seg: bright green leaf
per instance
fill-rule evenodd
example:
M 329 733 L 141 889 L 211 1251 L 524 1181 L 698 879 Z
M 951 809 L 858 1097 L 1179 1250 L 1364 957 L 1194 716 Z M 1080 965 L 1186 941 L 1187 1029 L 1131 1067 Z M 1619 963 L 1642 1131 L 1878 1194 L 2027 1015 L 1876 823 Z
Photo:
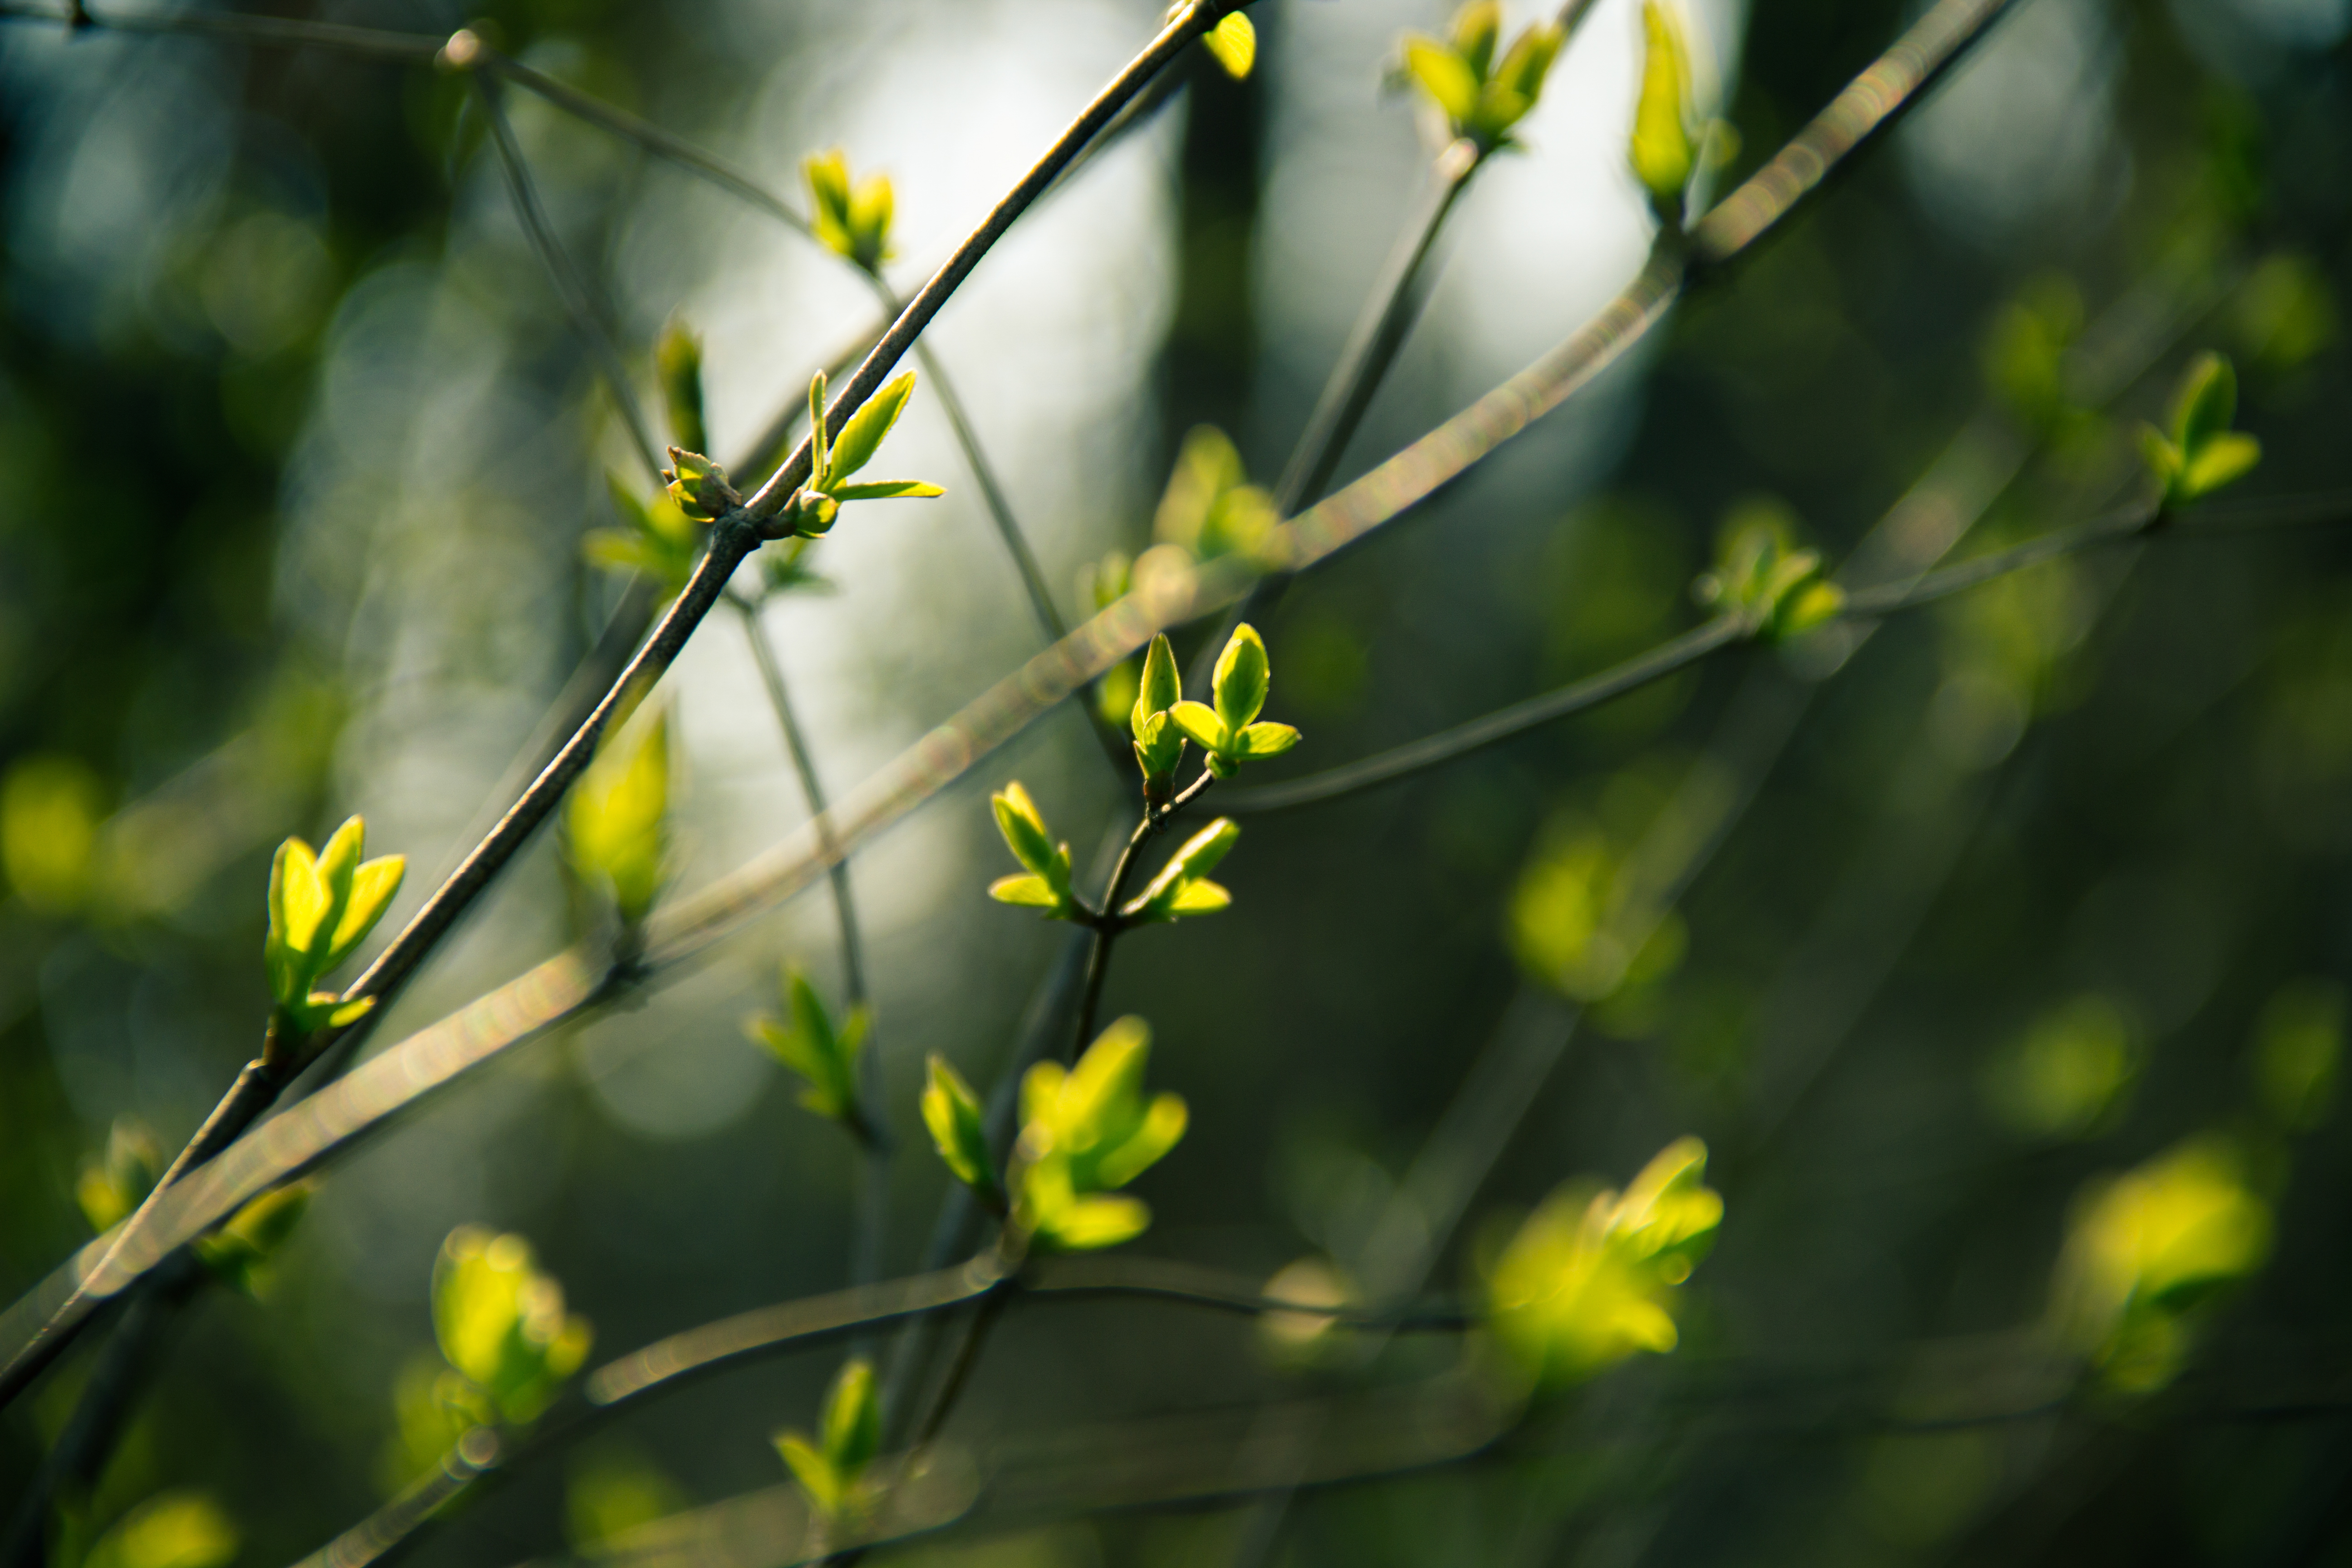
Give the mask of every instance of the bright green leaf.
M 2210 437 L 2189 460 L 2179 480 L 2182 500 L 2194 500 L 2227 485 L 2252 470 L 2260 461 L 2263 450 L 2257 438 L 2240 432 L 2227 431 Z
M 895 499 L 929 499 L 942 496 L 945 492 L 941 487 L 926 481 L 896 480 L 837 486 L 827 493 L 839 503 Z
M 1270 684 L 1270 668 L 1265 646 L 1254 627 L 1246 624 L 1237 626 L 1215 664 L 1213 683 L 1214 711 L 1229 732 L 1238 731 L 1256 719 L 1265 700 Z
M 1250 75 L 1256 55 L 1256 35 L 1250 18 L 1243 12 L 1235 11 L 1223 17 L 1203 38 L 1205 46 L 1230 77 L 1238 80 Z
M 837 496 L 841 493 L 832 481 L 847 479 L 867 464 L 901 415 L 916 386 L 916 373 L 909 371 L 891 380 L 873 395 L 845 423 L 832 447 L 823 487 Z
M 993 1199 L 998 1190 L 987 1142 L 982 1107 L 971 1087 L 940 1054 L 934 1052 L 927 1059 L 927 1082 L 920 1104 L 922 1118 L 942 1160 L 958 1179 L 973 1191 Z
M 1643 0 L 1643 17 L 1645 42 L 1642 80 L 1629 153 L 1633 171 L 1661 211 L 1677 216 L 1694 168 L 1688 55 L 1677 16 L 1659 0 Z
M 1227 749 L 1233 741 L 1230 732 L 1214 710 L 1198 701 L 1186 700 L 1179 702 L 1168 710 L 1169 718 L 1179 731 L 1206 751 L 1214 752 Z
M 1423 37 L 1408 37 L 1403 46 L 1404 68 L 1456 129 L 1467 123 L 1476 109 L 1480 85 L 1477 76 L 1461 57 L 1444 46 Z
M 1263 721 L 1250 724 L 1235 737 L 1237 754 L 1254 760 L 1261 760 L 1282 755 L 1295 747 L 1303 737 L 1296 728 L 1286 724 Z

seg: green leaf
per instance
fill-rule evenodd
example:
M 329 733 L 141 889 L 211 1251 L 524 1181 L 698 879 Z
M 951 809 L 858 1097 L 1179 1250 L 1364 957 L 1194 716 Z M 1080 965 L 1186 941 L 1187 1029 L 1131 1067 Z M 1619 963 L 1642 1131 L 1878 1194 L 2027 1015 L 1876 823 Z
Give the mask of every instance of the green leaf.
M 1038 1238 L 1057 1251 L 1096 1250 L 1122 1244 L 1144 1233 L 1150 1227 L 1150 1211 L 1142 1201 L 1122 1194 L 1083 1196 L 1055 1211 L 1047 1224 L 1040 1226 Z
M 93 1545 L 82 1561 L 82 1568 L 220 1568 L 236 1556 L 240 1544 L 237 1531 L 226 1514 L 208 1495 L 192 1489 L 158 1494 L 135 1507 Z
M 1206 751 L 1215 752 L 1228 749 L 1232 742 L 1230 732 L 1214 710 L 1197 701 L 1184 700 L 1168 710 L 1169 719 L 1179 731 Z
M 1145 740 L 1147 722 L 1151 717 L 1165 712 L 1181 700 L 1181 679 L 1169 638 L 1162 634 L 1155 636 L 1148 648 L 1141 673 L 1137 698 L 1130 717 L 1130 729 L 1138 742 Z
M 518 1425 L 533 1419 L 585 1358 L 593 1336 L 585 1321 L 566 1312 L 561 1283 L 536 1268 L 530 1245 L 520 1237 L 470 1225 L 457 1229 L 446 1240 L 435 1266 L 431 1290 L 436 1337 L 450 1366 L 491 1399 L 502 1421 Z
M 795 1432 L 780 1432 L 771 1438 L 777 1451 L 807 1496 L 813 1510 L 823 1519 L 837 1518 L 848 1498 L 848 1488 L 825 1455 L 803 1436 Z
M 345 961 L 360 945 L 381 919 L 404 879 L 405 857 L 394 855 L 362 863 L 353 873 L 348 899 L 319 973 L 330 972 Z
M 2151 474 L 2168 496 L 2172 495 L 2177 480 L 2186 466 L 2184 456 L 2175 444 L 2152 426 L 2142 424 L 2138 433 L 2143 458 Z
M 1157 921 L 1177 918 L 1181 915 L 1213 912 L 1229 905 L 1231 896 L 1213 884 L 1197 884 L 1213 890 L 1195 897 L 1190 907 L 1181 907 L 1187 886 L 1210 873 L 1236 842 L 1241 829 L 1229 818 L 1219 818 L 1192 836 L 1167 862 L 1147 888 L 1120 912 L 1129 917 Z
M 1236 80 L 1247 79 L 1256 57 L 1256 35 L 1250 18 L 1243 12 L 1235 11 L 1223 17 L 1203 38 L 1205 46 L 1229 76 Z
M 838 502 L 895 499 L 928 499 L 942 496 L 945 492 L 941 487 L 926 481 L 898 480 L 835 486 L 828 493 Z
M 803 158 L 802 168 L 811 194 L 813 206 L 821 216 L 845 229 L 851 203 L 850 178 L 845 152 L 838 147 Z
M 1660 0 L 1644 0 L 1643 14 L 1645 46 L 1642 81 L 1628 154 L 1634 172 L 1662 212 L 1677 216 L 1694 168 L 1688 60 L 1679 20 Z
M 669 781 L 671 767 L 668 715 L 666 708 L 643 723 L 607 730 L 596 758 L 575 786 L 566 809 L 566 851 L 575 870 L 591 884 L 609 892 L 625 924 L 635 925 L 651 910 L 667 873 Z M 625 729 L 635 728 L 635 740 L 623 739 Z
M 1489 79 L 1487 96 L 1506 94 L 1519 105 L 1505 124 L 1495 127 L 1498 132 L 1525 115 L 1539 99 L 1546 78 L 1564 41 L 1564 34 L 1556 23 L 1541 23 L 1530 26 L 1520 34 Z
M 1405 68 L 1457 130 L 1467 123 L 1476 110 L 1480 82 L 1468 63 L 1448 47 L 1424 37 L 1407 37 L 1403 48 Z
M 1152 713 L 1143 723 L 1134 748 L 1139 765 L 1147 782 L 1147 792 L 1155 806 L 1165 805 L 1170 791 L 1170 781 L 1181 760 L 1185 739 L 1167 712 Z
M 1487 79 L 1498 39 L 1502 19 L 1501 0 L 1474 0 L 1458 10 L 1449 30 L 1449 47 L 1480 82 Z
M 826 379 L 824 370 L 820 369 L 814 374 L 808 391 L 808 412 L 812 449 L 812 470 L 814 489 L 824 489 L 832 474 L 831 444 L 827 427 Z
M 1158 1162 L 1181 1141 L 1188 1126 L 1189 1111 L 1183 1098 L 1172 1093 L 1155 1095 L 1139 1125 L 1131 1135 L 1102 1155 L 1094 1165 L 1093 1176 L 1103 1188 L 1122 1187 Z
M 783 970 L 782 991 L 786 1018 L 754 1018 L 747 1022 L 747 1033 L 807 1083 L 799 1103 L 814 1113 L 847 1125 L 856 1120 L 858 1106 L 855 1064 L 869 1019 L 865 1008 L 854 1009 L 838 1031 L 816 991 L 797 965 Z
M 1229 889 L 1217 883 L 1196 879 L 1185 881 L 1164 905 L 1167 919 L 1181 919 L 1220 912 L 1230 907 L 1233 899 Z
M 281 1249 L 306 1210 L 313 1189 L 309 1182 L 298 1182 L 266 1192 L 247 1203 L 224 1226 L 194 1245 L 198 1257 L 221 1280 L 247 1294 L 256 1294 L 263 1267 Z
M 2181 500 L 2195 500 L 2233 481 L 2258 466 L 2263 452 L 2257 438 L 2240 432 L 2227 431 L 2210 437 L 2191 458 L 2180 477 Z
M 1024 873 L 1001 878 L 991 883 L 987 890 L 990 897 L 997 901 L 1016 906 L 1039 908 L 1051 912 L 1061 912 L 1066 901 L 1043 877 Z
M 705 426 L 701 340 L 675 318 L 665 327 L 655 346 L 655 363 L 672 438 L 681 447 L 695 451 L 709 450 L 709 444 Z
M 865 270 L 875 273 L 890 254 L 888 240 L 895 212 L 895 189 L 888 175 L 876 173 L 857 184 L 852 195 L 846 216 L 846 225 L 851 239 L 851 259 Z
M 2189 366 L 2176 395 L 2171 427 L 2173 441 L 2192 461 L 2208 440 L 2230 428 L 2234 419 L 2237 396 L 2235 372 L 2227 357 L 2210 352 L 2200 355 Z
M 1262 721 L 1247 725 L 1235 738 L 1237 754 L 1255 761 L 1281 755 L 1294 748 L 1301 739 L 1300 731 L 1286 724 Z
M 1054 844 L 1038 810 L 1024 787 L 1016 780 L 992 797 L 992 805 L 1000 831 L 1017 861 L 1042 879 L 1057 898 L 1066 897 L 1069 886 L 1069 859 L 1066 847 Z
M 1237 627 L 1215 664 L 1213 685 L 1215 713 L 1229 732 L 1238 731 L 1256 719 L 1266 699 L 1270 681 L 1270 666 L 1264 645 L 1255 628 L 1244 623 Z
M 1153 535 L 1155 542 L 1206 554 L 1202 534 L 1212 510 L 1223 496 L 1244 481 L 1242 458 L 1229 437 L 1216 426 L 1202 425 L 1189 430 L 1154 516 Z
M 283 841 L 273 860 L 268 894 L 269 922 L 265 954 L 274 1000 L 282 1006 L 296 1007 L 306 1001 L 316 972 L 310 952 L 331 910 L 332 898 L 310 846 L 297 837 Z
M 983 1196 L 994 1201 L 999 1192 L 986 1138 L 982 1107 L 970 1086 L 939 1053 L 931 1053 L 927 1059 L 927 1083 L 919 1104 L 923 1121 L 943 1162 L 959 1181 Z
M 826 472 L 828 480 L 845 479 L 867 465 L 901 415 L 916 385 L 917 374 L 909 370 L 886 384 L 846 421 L 833 447 Z M 840 490 L 829 481 L 824 488 L 838 496 Z
M 831 1386 L 822 1416 L 823 1450 L 842 1479 L 853 1485 L 879 1450 L 881 1433 L 880 1413 L 872 1363 L 861 1355 L 845 1363 Z

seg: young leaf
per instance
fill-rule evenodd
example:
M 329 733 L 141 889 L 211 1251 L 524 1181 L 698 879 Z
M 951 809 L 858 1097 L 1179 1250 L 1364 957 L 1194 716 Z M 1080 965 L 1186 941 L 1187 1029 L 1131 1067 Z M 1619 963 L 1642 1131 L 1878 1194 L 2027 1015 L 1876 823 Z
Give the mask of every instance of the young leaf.
M 812 471 L 814 476 L 814 488 L 822 489 L 832 470 L 831 443 L 827 429 L 826 379 L 824 370 L 820 369 L 814 374 L 808 393 L 808 411 L 812 453 Z
M 1150 1223 L 1150 1208 L 1140 1200 L 1122 1194 L 1083 1196 L 1055 1209 L 1038 1232 L 1038 1238 L 1055 1250 L 1070 1252 L 1099 1249 L 1122 1244 L 1146 1232 Z
M 2214 436 L 2229 429 L 2234 418 L 2237 392 L 2234 370 L 2228 358 L 2210 352 L 2200 355 L 2189 366 L 2177 393 L 2171 425 L 2172 438 L 2179 449 L 2192 457 Z
M 1223 752 L 1230 747 L 1232 741 L 1230 732 L 1214 710 L 1197 701 L 1186 700 L 1177 703 L 1167 711 L 1170 721 L 1181 734 L 1210 752 Z
M 1450 28 L 1448 44 L 1479 82 L 1487 80 L 1499 37 L 1502 16 L 1501 0 L 1474 0 L 1458 10 Z
M 1244 13 L 1236 10 L 1223 17 L 1203 38 L 1205 46 L 1230 77 L 1238 80 L 1249 76 L 1256 56 L 1256 37 L 1254 25 Z
M 1120 911 L 1124 917 L 1147 921 L 1161 921 L 1217 911 L 1230 905 L 1230 895 L 1222 888 L 1201 880 L 1224 858 L 1239 837 L 1240 828 L 1229 818 L 1220 818 L 1197 832 L 1171 858 L 1144 890 Z
M 845 423 L 833 445 L 821 488 L 838 495 L 835 480 L 845 479 L 867 464 L 900 416 L 916 387 L 916 373 L 909 371 L 891 380 L 873 395 Z
M 1235 738 L 1237 753 L 1252 760 L 1261 760 L 1281 755 L 1294 748 L 1301 739 L 1300 732 L 1294 727 L 1285 724 L 1261 721 L 1248 725 Z
M 920 1106 L 922 1117 L 943 1162 L 959 1180 L 976 1193 L 993 1201 L 999 1191 L 987 1143 L 982 1107 L 970 1086 L 941 1056 L 934 1052 L 927 1058 L 927 1081 Z
M 1644 0 L 1642 13 L 1645 44 L 1642 80 L 1629 155 L 1634 172 L 1662 214 L 1676 220 L 1694 166 L 1691 130 L 1690 72 L 1679 19 L 1661 0 Z
M 891 499 L 929 499 L 942 496 L 945 492 L 941 487 L 926 481 L 895 480 L 835 486 L 828 494 L 837 503 Z M 825 526 L 831 526 L 829 517 Z
M 655 363 L 672 438 L 680 447 L 698 452 L 709 449 L 705 423 L 702 379 L 702 345 L 699 338 L 675 318 L 665 328 L 655 346 Z
M 1405 68 L 1457 130 L 1468 122 L 1476 110 L 1481 82 L 1467 62 L 1452 49 L 1427 38 L 1409 37 L 1403 47 Z
M 402 884 L 404 875 L 404 856 L 393 855 L 361 863 L 353 873 L 348 899 L 319 972 L 322 973 L 336 968 L 352 953 L 378 922 Z
M 859 1355 L 846 1363 L 830 1388 L 822 1416 L 821 1433 L 824 1452 L 840 1476 L 854 1485 L 879 1450 L 881 1432 L 880 1416 L 874 1369 L 870 1361 Z
M 1000 878 L 991 883 L 987 890 L 992 900 L 1010 905 L 1038 908 L 1057 912 L 1063 910 L 1066 900 L 1043 877 L 1024 873 Z
M 1216 715 L 1229 732 L 1238 731 L 1256 719 L 1265 703 L 1270 682 L 1270 668 L 1265 647 L 1255 628 L 1244 623 L 1236 628 L 1214 666 L 1213 690 Z
M 1016 859 L 1044 881 L 1057 897 L 1066 896 L 1068 886 L 1068 859 L 1066 847 L 1054 845 L 1040 813 L 1024 787 L 1016 780 L 992 797 L 992 806 L 1002 835 Z
M 1131 732 L 1139 742 L 1144 741 L 1147 722 L 1153 716 L 1165 712 L 1181 700 L 1181 681 L 1171 644 L 1164 633 L 1153 637 L 1146 655 L 1137 697 L 1130 717 Z
M 2226 431 L 2210 437 L 2188 464 L 2179 479 L 2185 499 L 2194 500 L 2231 482 L 2258 466 L 2263 452 L 2256 437 L 2239 432 Z
M 667 872 L 669 787 L 671 764 L 667 710 L 664 710 L 639 727 L 634 742 L 622 740 L 619 727 L 607 731 L 596 758 L 575 786 L 566 811 L 567 849 L 573 867 L 590 883 L 607 889 L 625 925 L 639 923 L 656 900 Z
M 771 1440 L 807 1497 L 814 1513 L 827 1521 L 840 1515 L 848 1498 L 848 1488 L 828 1458 L 803 1435 L 790 1431 L 776 1433 Z

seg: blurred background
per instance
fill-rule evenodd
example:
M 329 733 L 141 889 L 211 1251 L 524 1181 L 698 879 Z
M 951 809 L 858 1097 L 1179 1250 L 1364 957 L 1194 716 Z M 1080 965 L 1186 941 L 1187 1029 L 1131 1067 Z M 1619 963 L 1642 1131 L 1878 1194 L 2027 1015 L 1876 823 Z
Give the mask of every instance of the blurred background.
M 1251 824 L 1221 876 L 1232 911 L 1121 944 L 1105 1005 L 1156 1028 L 1152 1082 L 1187 1098 L 1192 1131 L 1136 1189 L 1154 1206 L 1139 1250 L 1263 1278 L 1319 1258 L 1345 1275 L 1471 1283 L 1512 1217 L 1580 1174 L 1616 1185 L 1685 1133 L 1712 1149 L 1723 1237 L 1685 1294 L 1683 1343 L 1541 1406 L 1510 1437 L 1457 1467 L 1265 1501 L 1033 1518 L 891 1550 L 926 1563 L 1708 1563 L 2352 1560 L 2352 1208 L 2335 1068 L 2352 966 L 2352 561 L 2327 529 L 2189 539 L 2052 563 L 1891 623 L 1742 653 L 1408 784 Z M 89 1237 L 76 1185 L 134 1116 L 168 1152 L 253 1052 L 268 856 L 365 813 L 372 851 L 409 857 L 393 931 L 470 844 L 523 742 L 622 597 L 581 542 L 614 521 L 605 475 L 646 479 L 523 227 L 462 78 L 323 50 L 0 23 L 0 1289 L 14 1299 Z M 1727 517 L 1769 510 L 1842 562 L 1864 541 L 1937 540 L 1963 556 L 2092 516 L 2134 493 L 2142 421 L 2197 351 L 2232 354 L 2264 458 L 2248 495 L 2329 491 L 2352 472 L 2341 307 L 2352 186 L 2346 0 L 2030 0 L 1916 117 L 1800 220 L 1597 384 L 1433 503 L 1294 588 L 1263 626 L 1276 675 L 1268 715 L 1304 729 L 1269 782 L 1370 753 L 1584 675 L 1697 623 L 1689 590 Z M 428 1300 L 436 1248 L 481 1222 L 528 1237 L 595 1330 L 597 1360 L 725 1313 L 838 1288 L 849 1247 L 853 1158 L 744 1037 L 782 961 L 838 995 L 834 917 L 819 889 L 671 977 L 641 1005 L 561 1031 L 331 1171 L 256 1300 L 222 1288 L 198 1296 L 96 1491 L 77 1504 L 95 1531 L 160 1493 L 216 1503 L 237 1562 L 286 1562 L 330 1539 L 423 1467 L 403 1443 L 395 1386 L 434 1358 Z M 1271 483 L 1425 178 L 1431 149 L 1407 94 L 1382 85 L 1404 30 L 1442 31 L 1439 0 L 1265 0 L 1257 70 L 1230 80 L 1200 49 L 1150 123 L 1089 165 L 1000 245 L 929 339 L 968 403 L 1068 617 L 1092 611 L 1082 574 L 1150 544 L 1154 508 L 1187 431 L 1228 432 L 1250 477 Z M 1151 32 L 1141 0 L 500 0 L 488 34 L 528 64 L 709 148 L 803 206 L 799 163 L 820 148 L 896 181 L 898 259 L 909 292 Z M 928 1052 L 985 1088 L 1062 948 L 1064 930 L 986 901 L 1010 867 L 986 795 L 1019 778 L 1085 865 L 1132 809 L 1076 711 L 1056 714 L 860 855 L 855 875 L 898 1157 L 887 1271 L 918 1267 L 945 1183 L 914 1110 Z M 771 218 L 603 131 L 510 89 L 504 95 L 551 225 L 652 403 L 652 342 L 667 321 L 702 334 L 711 443 L 742 454 L 876 310 L 840 262 Z M 1342 479 L 1423 432 L 1571 331 L 1639 269 L 1651 220 L 1625 160 L 1641 23 L 1628 0 L 1600 0 L 1553 73 L 1522 147 L 1482 171 L 1439 246 L 1436 282 Z M 831 584 L 765 613 L 819 768 L 837 795 L 1041 647 L 1036 625 L 933 395 L 919 390 L 881 467 L 946 487 L 944 499 L 860 509 L 808 558 Z M 1013 1312 L 950 1430 L 982 1453 L 1017 1454 L 1102 1424 L 1410 1380 L 1449 1364 L 1452 1342 L 1401 1341 L 1368 1366 L 1271 1351 L 1245 1321 L 1114 1303 Z M 2043 1327 L 2058 1258 L 2099 1182 L 2185 1145 L 2226 1152 L 2269 1239 L 2156 1388 L 2053 1403 Z M 767 1437 L 814 1420 L 833 1352 L 780 1361 L 706 1384 L 516 1482 L 427 1549 L 484 1564 L 785 1479 Z M 683 744 L 675 887 L 692 891 L 806 817 L 741 628 L 714 616 L 669 678 Z M 1699 88 L 1738 133 L 1718 189 L 1741 177 L 1892 40 L 1917 8 L 1888 0 L 1719 0 L 1689 9 Z M 583 929 L 551 834 L 518 864 L 378 1031 L 380 1047 L 557 951 Z M 0 1477 L 28 1477 L 71 1410 L 87 1354 L 0 1419 Z M 331 0 L 286 13 L 436 37 L 478 17 L 445 0 Z

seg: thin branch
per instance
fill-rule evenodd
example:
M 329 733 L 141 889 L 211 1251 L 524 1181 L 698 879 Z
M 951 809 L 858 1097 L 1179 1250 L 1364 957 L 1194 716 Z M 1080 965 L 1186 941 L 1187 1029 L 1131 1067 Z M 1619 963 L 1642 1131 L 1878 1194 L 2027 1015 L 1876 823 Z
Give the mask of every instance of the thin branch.
M 37 21 L 122 33 L 171 34 L 220 37 L 262 46 L 319 48 L 355 56 L 416 64 L 432 60 L 444 45 L 441 37 L 304 20 L 196 10 L 155 13 L 96 11 L 85 0 L 65 8 L 43 6 L 19 0 L 0 0 L 0 20 Z
M 1197 1267 L 1145 1258 L 1045 1260 L 1018 1281 L 1001 1274 L 991 1253 L 954 1268 L 758 1310 L 676 1334 L 607 1363 L 589 1375 L 527 1435 L 478 1426 L 467 1433 L 436 1468 L 372 1516 L 303 1560 L 303 1568 L 362 1568 L 414 1543 L 462 1498 L 503 1479 L 523 1464 L 571 1447 L 623 1415 L 723 1372 L 782 1354 L 861 1336 L 894 1323 L 920 1320 L 974 1304 L 988 1313 L 1017 1300 L 1041 1302 L 1130 1300 L 1254 1316 L 1279 1313 L 1325 1319 L 1339 1326 L 1457 1334 L 1474 1325 L 1471 1314 L 1444 1307 L 1387 1310 L 1270 1298 L 1234 1277 Z
M 1234 816 L 1274 813 L 1337 800 L 1438 767 L 1678 673 L 1718 652 L 1748 640 L 1746 627 L 1727 616 L 1712 621 L 1591 678 L 1345 766 L 1279 784 L 1232 791 L 1221 797 L 1221 809 Z M 2294 497 L 2269 505 L 2185 516 L 2171 529 L 2151 529 L 2154 514 L 2147 505 L 2127 508 L 1975 560 L 1927 574 L 1912 583 L 1858 592 L 1850 596 L 1838 620 L 1863 621 L 1888 618 L 2052 560 L 2131 542 L 2196 537 L 2352 521 L 2352 495 Z
M 812 233 L 808 221 L 773 191 L 744 171 L 656 125 L 497 51 L 483 48 L 481 65 L 577 117 L 625 140 L 723 190 L 806 237 Z
M 598 369 L 649 479 L 657 483 L 663 466 L 657 447 L 623 363 L 601 321 L 592 288 L 576 268 L 552 230 L 520 146 L 499 100 L 497 85 L 488 73 L 476 71 L 471 79 L 490 131 L 520 226 L 544 268 L 581 344 Z
M 1748 631 L 1736 617 L 1723 616 L 1601 673 L 1351 764 L 1283 784 L 1230 792 L 1220 805 L 1233 815 L 1267 814 L 1336 800 L 1437 767 L 1676 674 L 1722 649 L 1747 641 Z

